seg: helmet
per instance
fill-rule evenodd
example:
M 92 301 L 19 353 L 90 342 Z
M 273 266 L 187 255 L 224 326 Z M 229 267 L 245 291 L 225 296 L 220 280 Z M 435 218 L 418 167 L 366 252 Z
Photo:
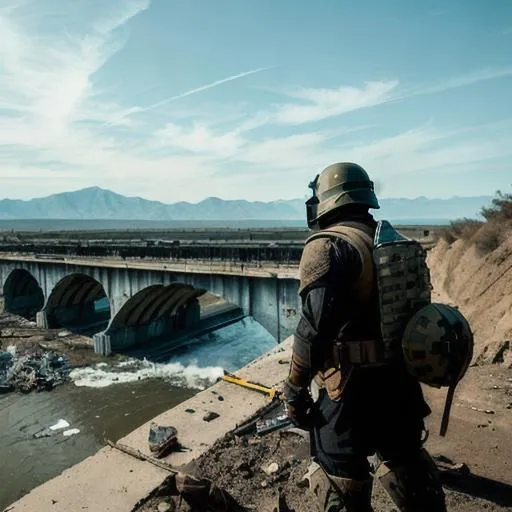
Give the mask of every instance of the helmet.
M 402 342 L 402 348 L 406 367 L 410 373 L 423 383 L 436 388 L 454 386 L 465 374 L 472 358 L 473 352 L 473 334 L 467 321 L 457 308 L 443 304 L 431 303 L 418 311 L 409 321 L 404 331 Z
M 317 226 L 319 220 L 327 214 L 343 206 L 351 204 L 359 204 L 376 209 L 380 208 L 377 198 L 374 192 L 374 185 L 365 170 L 360 166 L 354 163 L 335 163 L 326 168 L 308 185 L 313 191 L 313 195 L 306 203 L 308 227 L 312 228 Z

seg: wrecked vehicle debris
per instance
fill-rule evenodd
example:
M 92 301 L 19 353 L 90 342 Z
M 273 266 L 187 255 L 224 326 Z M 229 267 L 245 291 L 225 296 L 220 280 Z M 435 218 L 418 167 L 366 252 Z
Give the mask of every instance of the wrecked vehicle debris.
M 5 352 L 0 353 L 0 391 L 4 392 L 13 391 L 24 393 L 28 393 L 32 391 L 41 391 L 50 390 L 59 385 L 68 381 L 70 369 L 67 360 L 61 355 L 53 351 L 37 352 L 18 357 L 15 353 Z

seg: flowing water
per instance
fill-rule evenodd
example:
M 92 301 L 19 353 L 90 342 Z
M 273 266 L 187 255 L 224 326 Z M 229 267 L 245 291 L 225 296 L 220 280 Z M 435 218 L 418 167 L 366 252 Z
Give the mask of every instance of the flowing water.
M 213 383 L 226 370 L 235 371 L 276 345 L 275 339 L 252 318 L 247 318 L 236 323 L 195 339 L 194 344 L 175 352 L 166 363 L 150 363 L 146 361 L 134 361 L 74 370 L 71 375 L 74 382 L 60 387 L 50 392 L 0 395 L 0 510 L 30 490 L 93 454 L 105 444 L 105 439 L 117 440 L 155 416 L 165 411 Z M 55 425 L 61 418 L 70 426 L 49 432 L 48 427 Z M 47 437 L 33 437 L 45 430 L 53 435 Z

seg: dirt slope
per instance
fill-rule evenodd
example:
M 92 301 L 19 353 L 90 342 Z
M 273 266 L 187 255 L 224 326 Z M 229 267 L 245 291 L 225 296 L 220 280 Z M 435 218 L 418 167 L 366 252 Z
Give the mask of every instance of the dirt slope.
M 470 323 L 475 337 L 475 348 L 474 361 L 491 363 L 504 361 L 509 367 L 512 363 L 512 353 L 509 346 L 512 339 L 512 237 L 509 237 L 499 248 L 487 255 L 481 255 L 474 245 L 469 245 L 460 239 L 451 245 L 442 240 L 429 253 L 429 261 L 434 289 L 434 300 L 450 302 L 458 306 Z

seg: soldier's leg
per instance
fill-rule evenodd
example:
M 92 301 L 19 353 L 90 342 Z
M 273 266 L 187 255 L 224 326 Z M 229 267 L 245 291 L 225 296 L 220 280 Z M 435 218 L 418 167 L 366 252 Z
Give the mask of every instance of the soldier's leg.
M 379 480 L 401 512 L 446 512 L 445 497 L 435 464 L 425 449 L 420 449 L 412 454 L 385 461 L 380 465 L 375 474 L 375 478 Z
M 317 495 L 324 512 L 372 512 L 371 502 L 372 482 L 367 456 L 368 449 L 365 443 L 365 432 L 354 423 L 353 409 L 343 399 L 339 402 L 332 402 L 322 391 L 316 404 L 317 413 L 323 419 L 316 424 L 311 434 L 311 441 L 314 458 L 324 471 L 317 472 Z
M 306 477 L 309 482 L 310 489 L 317 497 L 323 512 L 349 512 L 353 511 L 358 512 L 372 512 L 373 510 L 370 505 L 372 492 L 373 478 L 369 478 L 365 480 L 359 480 L 340 477 L 326 473 L 322 467 L 316 463 L 313 463 Z

